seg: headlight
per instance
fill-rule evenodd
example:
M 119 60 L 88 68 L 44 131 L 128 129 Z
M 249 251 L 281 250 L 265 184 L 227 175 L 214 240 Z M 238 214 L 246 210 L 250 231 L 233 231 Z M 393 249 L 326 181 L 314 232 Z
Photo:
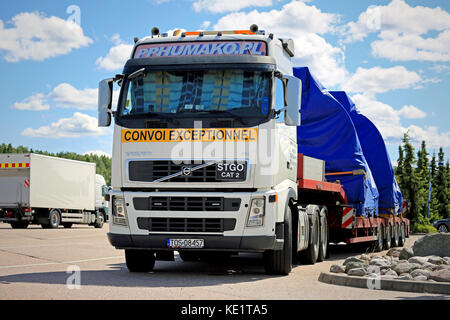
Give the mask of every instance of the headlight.
M 247 227 L 251 227 L 262 226 L 263 224 L 264 217 L 265 213 L 265 199 L 263 198 L 258 198 L 256 199 L 252 199 L 250 210 L 248 217 L 247 223 Z
M 127 218 L 125 203 L 124 199 L 116 196 L 114 196 L 113 201 L 113 213 L 112 211 L 113 223 L 115 224 L 127 226 L 128 225 Z

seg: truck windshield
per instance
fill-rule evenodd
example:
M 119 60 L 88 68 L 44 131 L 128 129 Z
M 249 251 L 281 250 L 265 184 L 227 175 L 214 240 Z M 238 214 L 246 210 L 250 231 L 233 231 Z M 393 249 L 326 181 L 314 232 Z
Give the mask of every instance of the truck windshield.
M 179 114 L 184 116 L 223 113 L 241 117 L 266 117 L 270 109 L 271 80 L 273 75 L 268 72 L 260 72 L 237 70 L 207 70 L 205 71 L 166 71 L 150 72 L 126 82 L 124 88 L 124 94 L 120 109 L 120 116 L 147 115 L 170 115 Z

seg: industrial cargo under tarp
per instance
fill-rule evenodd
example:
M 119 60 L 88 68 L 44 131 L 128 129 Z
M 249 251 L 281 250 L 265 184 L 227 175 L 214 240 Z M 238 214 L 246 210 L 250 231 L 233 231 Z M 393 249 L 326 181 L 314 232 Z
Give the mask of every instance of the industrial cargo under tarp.
M 318 159 L 325 160 L 326 166 L 326 173 L 337 173 L 359 171 L 364 170 L 365 175 L 340 174 L 326 176 L 327 181 L 334 181 L 339 180 L 345 190 L 349 203 L 355 208 L 358 215 L 363 216 L 373 216 L 378 214 L 378 192 L 369 167 L 364 156 L 356 131 L 350 116 L 344 108 L 311 74 L 307 67 L 294 68 L 294 75 L 302 81 L 301 125 L 297 129 L 298 152 Z
M 377 128 L 368 118 L 361 114 L 352 100 L 344 91 L 331 91 L 330 93 L 335 97 L 348 112 L 353 122 L 366 160 L 371 170 L 379 193 L 379 213 L 392 213 L 388 210 L 392 210 L 394 214 L 398 214 L 401 208 L 402 198 L 401 192 L 395 179 L 393 167 L 382 136 Z

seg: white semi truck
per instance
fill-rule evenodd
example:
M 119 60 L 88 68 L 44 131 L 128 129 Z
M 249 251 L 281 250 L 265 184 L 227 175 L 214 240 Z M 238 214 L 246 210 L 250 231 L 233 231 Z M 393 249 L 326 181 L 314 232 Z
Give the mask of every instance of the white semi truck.
M 104 198 L 108 190 L 103 176 L 96 174 L 96 165 L 92 163 L 70 160 L 30 153 L 31 154 L 0 154 L 0 221 L 8 223 L 14 228 L 27 228 L 30 223 L 39 224 L 44 228 L 57 228 L 61 225 L 69 229 L 73 224 L 88 224 L 100 229 L 107 218 L 108 205 Z
M 325 259 L 329 241 L 371 241 L 381 250 L 385 236 L 377 234 L 377 225 L 388 225 L 392 220 L 357 217 L 340 184 L 325 181 L 325 161 L 297 154 L 297 130 L 300 125 L 301 81 L 293 75 L 294 43 L 289 39 L 278 39 L 252 25 L 250 30 L 183 32 L 178 30 L 172 35 L 162 34 L 154 27 L 151 36 L 136 40 L 131 56 L 124 67 L 123 73 L 99 83 L 98 126 L 109 126 L 113 116 L 114 122 L 109 240 L 117 249 L 124 249 L 128 269 L 133 272 L 151 271 L 156 260 L 174 260 L 174 251 L 178 251 L 183 260 L 195 260 L 213 253 L 263 252 L 266 272 L 287 275 L 298 258 L 310 263 Z M 114 81 L 121 86 L 117 110 L 111 110 Z

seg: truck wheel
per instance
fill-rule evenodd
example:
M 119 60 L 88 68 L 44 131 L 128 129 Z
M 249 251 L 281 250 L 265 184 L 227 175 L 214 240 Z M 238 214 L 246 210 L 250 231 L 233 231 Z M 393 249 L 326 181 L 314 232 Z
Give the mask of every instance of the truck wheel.
M 264 261 L 264 268 L 268 274 L 288 275 L 292 269 L 292 213 L 289 204 L 287 204 L 285 212 L 284 229 L 284 242 L 282 250 L 269 250 L 265 251 L 263 255 Z
M 392 234 L 392 228 L 390 224 L 387 224 L 385 234 L 384 249 L 388 250 L 389 249 L 391 248 Z
M 71 228 L 73 224 L 74 223 L 62 223 L 63 227 L 66 228 Z
M 148 272 L 153 270 L 155 263 L 155 254 L 153 251 L 143 250 L 138 250 L 127 249 L 125 252 L 126 265 L 130 272 Z
M 197 252 L 187 251 L 179 251 L 179 255 L 181 259 L 185 262 L 198 261 L 200 260 L 200 256 Z
M 16 222 L 11 222 L 10 224 L 13 229 L 26 229 L 28 227 L 29 223 L 28 221 L 14 221 Z
M 405 225 L 402 223 L 400 226 L 399 244 L 398 242 L 399 247 L 403 247 L 405 243 L 405 233 L 406 235 Z
M 380 224 L 378 228 L 377 239 L 374 243 L 373 246 L 373 251 L 378 252 L 379 252 L 383 250 L 384 242 L 384 228 L 383 224 Z
M 391 242 L 392 247 L 398 247 L 399 245 L 399 237 L 400 229 L 398 223 L 395 223 L 393 229 L 393 233 L 392 244 Z
M 322 262 L 320 261 L 324 261 L 327 255 L 328 241 L 328 232 L 327 215 L 327 211 L 326 207 L 323 207 L 320 212 L 320 238 L 319 251 L 317 261 Z
M 300 252 L 299 257 L 301 262 L 309 264 L 313 264 L 317 261 L 319 253 L 320 247 L 320 224 L 319 211 L 319 207 L 315 205 L 309 205 L 306 210 L 310 219 L 310 239 L 308 248 L 304 251 Z
M 60 224 L 61 220 L 60 215 L 58 211 L 59 210 L 52 209 L 49 216 L 49 222 L 48 224 L 49 228 L 58 228 Z
M 99 213 L 97 217 L 95 224 L 94 222 L 94 227 L 97 228 L 102 228 L 104 224 L 104 219 L 105 221 L 103 213 Z

